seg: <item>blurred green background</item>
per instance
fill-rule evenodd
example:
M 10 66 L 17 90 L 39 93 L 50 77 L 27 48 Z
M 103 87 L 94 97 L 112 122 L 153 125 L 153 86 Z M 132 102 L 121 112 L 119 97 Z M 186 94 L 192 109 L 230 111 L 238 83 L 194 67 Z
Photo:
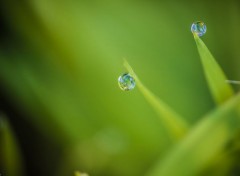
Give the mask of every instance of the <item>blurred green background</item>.
M 144 175 L 160 159 L 166 156 L 169 149 L 173 145 L 167 134 L 166 130 L 152 108 L 146 101 L 137 88 L 130 92 L 124 92 L 119 89 L 116 78 L 126 71 L 123 66 L 123 58 L 127 59 L 138 75 L 148 88 L 186 119 L 193 126 L 208 112 L 215 106 L 209 92 L 190 27 L 193 21 L 202 20 L 207 24 L 207 33 L 202 38 L 230 79 L 240 80 L 240 32 L 240 4 L 238 0 L 214 1 L 180 1 L 174 0 L 168 1 L 138 0 L 104 0 L 100 1 L 54 0 L 5 0 L 0 3 L 1 14 L 0 19 L 1 26 L 0 33 L 0 71 L 1 101 L 2 121 L 7 121 L 12 132 L 10 138 L 15 141 L 7 146 L 13 145 L 18 148 L 21 156 L 16 159 L 12 154 L 8 165 L 0 155 L 1 166 L 0 171 L 4 176 L 25 175 L 45 176 L 50 175 L 63 176 L 72 175 L 77 170 L 86 172 L 93 176 L 135 176 Z

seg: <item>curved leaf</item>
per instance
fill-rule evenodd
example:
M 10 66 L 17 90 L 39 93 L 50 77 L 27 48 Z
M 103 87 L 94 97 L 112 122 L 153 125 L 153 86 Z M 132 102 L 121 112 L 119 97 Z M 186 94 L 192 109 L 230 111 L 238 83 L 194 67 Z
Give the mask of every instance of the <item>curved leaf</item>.
M 19 176 L 23 175 L 22 172 L 22 163 L 20 155 L 18 146 L 12 131 L 7 121 L 8 120 L 6 120 L 0 116 L 0 174 L 11 176 Z
M 218 108 L 208 115 L 191 130 L 186 138 L 169 153 L 166 158 L 160 161 L 146 176 L 155 176 L 164 175 L 169 176 L 173 175 L 184 176 L 189 176 L 196 175 L 203 171 L 214 158 L 224 150 L 228 143 L 233 139 L 235 135 L 240 129 L 240 120 L 239 116 L 240 106 L 240 94 L 239 94 L 227 102 L 223 105 Z

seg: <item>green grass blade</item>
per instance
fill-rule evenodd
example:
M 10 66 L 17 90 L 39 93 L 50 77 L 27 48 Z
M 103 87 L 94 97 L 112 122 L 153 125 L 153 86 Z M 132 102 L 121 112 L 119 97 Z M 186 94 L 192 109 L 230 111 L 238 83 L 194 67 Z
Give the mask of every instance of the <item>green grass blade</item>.
M 240 94 L 234 97 L 208 115 L 192 129 L 183 141 L 175 147 L 173 149 L 166 158 L 161 160 L 146 176 L 161 176 L 159 175 L 170 176 L 174 175 L 181 176 L 186 176 L 197 175 L 201 172 L 202 173 L 216 157 L 223 153 L 226 148 L 227 144 L 232 140 L 240 128 L 240 119 L 239 115 L 240 107 Z
M 5 119 L 0 116 L 0 170 L 0 174 L 11 176 L 22 176 L 22 163 L 19 151 L 15 138 L 11 129 L 8 123 Z
M 139 89 L 149 103 L 155 110 L 166 127 L 169 132 L 173 138 L 177 140 L 182 138 L 186 133 L 188 130 L 188 125 L 186 121 L 179 115 L 171 109 L 171 108 L 158 98 L 149 90 L 144 85 L 137 76 L 134 72 L 132 68 L 125 59 L 124 64 L 125 68 L 127 69 L 130 74 L 134 77 L 137 85 Z
M 226 82 L 227 79 L 224 73 L 210 52 L 204 43 L 198 36 L 199 35 L 194 34 L 194 39 L 195 39 L 198 50 L 203 66 L 206 78 L 210 89 L 214 99 L 217 104 L 220 104 L 224 102 L 229 99 L 233 95 L 233 91 L 232 87 L 228 84 Z

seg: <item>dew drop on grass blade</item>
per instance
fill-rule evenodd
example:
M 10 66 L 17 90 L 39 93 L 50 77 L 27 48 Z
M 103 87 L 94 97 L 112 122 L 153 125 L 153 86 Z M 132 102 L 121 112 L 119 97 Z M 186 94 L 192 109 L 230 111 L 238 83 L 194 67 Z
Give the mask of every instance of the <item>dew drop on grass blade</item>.
M 154 109 L 157 113 L 169 132 L 173 139 L 175 140 L 179 140 L 183 137 L 184 137 L 188 130 L 188 124 L 185 120 L 184 118 L 183 118 L 174 111 L 166 104 L 162 101 L 156 96 L 146 87 L 144 85 L 140 80 L 135 73 L 132 68 L 126 60 L 124 60 L 124 65 L 125 67 L 128 71 L 134 78 L 136 82 L 136 84 L 140 91 L 148 102 Z

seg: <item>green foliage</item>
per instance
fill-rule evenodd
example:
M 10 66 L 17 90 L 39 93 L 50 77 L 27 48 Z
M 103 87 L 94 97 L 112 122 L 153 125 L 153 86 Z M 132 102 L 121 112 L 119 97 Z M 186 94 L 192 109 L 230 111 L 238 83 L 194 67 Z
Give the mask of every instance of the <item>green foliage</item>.
M 181 142 L 175 146 L 173 148 L 168 154 L 165 159 L 160 161 L 154 169 L 147 174 L 147 176 L 172 175 L 181 175 L 186 176 L 197 175 L 209 166 L 215 157 L 221 155 L 224 151 L 226 146 L 234 137 L 239 130 L 240 120 L 240 96 L 239 94 L 231 99 L 233 95 L 233 91 L 230 85 L 226 84 L 226 77 L 224 73 L 213 57 L 208 49 L 201 39 L 196 35 L 194 34 L 198 49 L 201 58 L 205 73 L 211 92 L 217 103 L 224 104 L 220 107 L 215 109 L 193 128 Z M 178 116 L 169 116 L 169 114 L 176 114 L 167 107 L 152 94 L 141 82 L 129 64 L 128 64 L 126 60 L 124 64 L 127 69 L 134 77 L 140 90 L 152 106 L 161 115 L 159 116 L 165 120 L 166 125 L 171 133 L 175 133 L 175 129 L 171 125 L 176 124 L 180 129 L 184 129 L 182 123 L 178 124 L 179 120 Z M 219 170 L 210 174 L 214 175 L 219 175 Z M 220 168 L 221 171 L 224 168 Z
M 73 171 L 78 169 L 97 176 L 137 176 L 146 174 L 148 176 L 184 176 L 201 175 L 218 176 L 230 175 L 239 165 L 239 95 L 235 96 L 231 86 L 225 82 L 226 78 L 225 73 L 232 79 L 238 79 L 239 69 L 240 14 L 238 1 L 220 1 L 216 4 L 209 1 L 194 2 L 184 1 L 130 1 L 126 0 L 108 1 L 25 1 L 9 0 L 0 3 L 1 12 L 0 21 L 5 21 L 0 44 L 0 80 L 4 97 L 16 107 L 7 111 L 18 111 L 22 116 L 17 120 L 30 124 L 32 128 L 21 132 L 23 137 L 25 132 L 41 134 L 46 141 L 51 141 L 56 148 L 53 152 L 44 152 L 41 147 L 35 150 L 42 156 L 34 161 L 26 161 L 33 173 L 35 168 L 40 168 L 43 175 L 54 175 L 58 176 L 73 175 Z M 196 20 L 203 20 L 208 26 L 206 41 L 220 63 L 224 65 L 225 74 L 221 69 L 201 39 L 194 36 L 200 56 L 210 93 L 206 85 L 190 33 L 190 23 Z M 135 77 L 139 91 L 123 92 L 117 87 L 117 78 L 121 73 L 121 57 L 131 58 L 130 62 L 134 67 L 136 74 L 128 63 L 124 62 L 125 68 Z M 16 142 L 7 142 L 9 147 L 0 148 L 8 159 L 16 162 L 14 150 L 18 148 Z M 25 149 L 37 145 L 43 140 L 32 138 L 21 144 L 28 159 L 32 153 Z M 4 157 L 0 157 L 11 171 L 16 175 L 17 162 L 10 166 Z M 12 133 L 8 133 L 8 141 L 15 141 Z M 17 133 L 26 126 L 19 125 Z M 211 95 L 218 105 L 214 106 Z M 48 158 L 53 158 L 56 162 L 52 162 Z M 219 23 L 219 18 L 226 23 Z M 159 115 L 159 120 L 153 110 Z

